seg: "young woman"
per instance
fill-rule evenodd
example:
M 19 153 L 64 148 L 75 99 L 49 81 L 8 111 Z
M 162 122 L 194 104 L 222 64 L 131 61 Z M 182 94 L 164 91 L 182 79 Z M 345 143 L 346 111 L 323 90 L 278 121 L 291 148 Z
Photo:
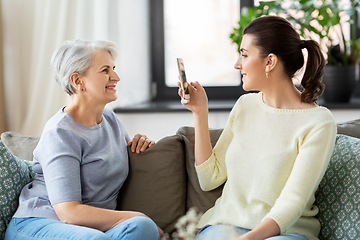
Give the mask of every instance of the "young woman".
M 158 240 L 163 233 L 150 218 L 139 212 L 123 211 L 115 211 L 116 201 L 119 191 L 128 175 L 128 157 L 127 146 L 131 146 L 131 151 L 139 153 L 155 144 L 144 135 L 138 134 L 131 140 L 123 125 L 111 110 L 105 108 L 106 104 L 117 99 L 116 86 L 120 79 L 115 71 L 116 49 L 114 43 L 102 41 L 85 41 L 79 40 L 66 42 L 56 50 L 51 61 L 56 80 L 71 97 L 71 103 L 59 110 L 46 124 L 38 145 L 34 151 L 33 169 L 36 173 L 34 181 L 25 186 L 21 192 L 19 206 L 6 231 L 5 240 L 20 239 L 28 240 L 57 239 L 101 240 L 120 239 Z
M 197 82 L 189 84 L 190 100 L 182 99 L 182 104 L 193 112 L 195 131 L 195 164 L 200 184 L 203 190 L 207 191 L 218 187 L 226 181 L 222 195 L 216 202 L 214 207 L 210 209 L 204 214 L 199 223 L 200 231 L 197 239 L 228 239 L 235 236 L 235 239 L 292 239 L 296 240 L 317 239 L 320 228 L 318 220 L 314 217 L 319 210 L 314 204 L 314 194 L 327 166 L 334 147 L 336 132 L 336 124 L 329 110 L 316 104 L 317 98 L 322 94 L 324 87 L 321 83 L 324 71 L 325 61 L 318 44 L 311 40 L 302 40 L 289 22 L 281 17 L 273 16 L 266 16 L 254 20 L 246 27 L 241 45 L 241 55 L 235 64 L 235 69 L 240 70 L 242 75 L 243 88 L 248 91 L 260 91 L 241 96 L 233 107 L 226 125 L 214 149 L 211 147 L 209 134 L 207 97 L 203 87 Z M 301 82 L 304 91 L 299 92 L 292 82 L 293 77 L 304 65 L 303 49 L 307 50 L 308 56 L 305 73 Z M 179 82 L 179 95 L 184 96 Z

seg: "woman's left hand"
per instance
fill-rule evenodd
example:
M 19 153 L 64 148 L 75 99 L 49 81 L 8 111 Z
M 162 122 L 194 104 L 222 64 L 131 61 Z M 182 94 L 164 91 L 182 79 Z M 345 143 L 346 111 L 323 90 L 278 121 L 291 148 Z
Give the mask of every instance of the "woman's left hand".
M 132 140 L 128 142 L 128 146 L 132 147 L 131 148 L 131 151 L 134 152 L 138 153 L 138 154 L 145 151 L 148 148 L 156 144 L 155 143 L 155 142 L 151 140 L 145 135 L 140 134 L 136 134 Z
M 270 218 L 265 218 L 257 227 L 250 231 L 236 238 L 231 238 L 227 240 L 260 240 L 269 238 L 275 236 L 279 235 L 281 232 L 279 225 L 272 219 Z

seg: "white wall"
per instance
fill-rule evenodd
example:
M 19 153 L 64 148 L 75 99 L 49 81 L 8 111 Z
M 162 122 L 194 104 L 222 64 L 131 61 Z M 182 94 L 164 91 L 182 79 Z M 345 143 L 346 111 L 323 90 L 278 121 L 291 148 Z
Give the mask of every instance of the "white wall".
M 191 112 L 180 112 L 178 113 L 122 113 L 117 115 L 126 128 L 131 137 L 137 133 L 141 133 L 146 135 L 153 140 L 157 141 L 166 136 L 174 135 L 179 128 L 183 126 L 193 126 L 193 120 Z M 223 112 L 209 112 L 209 128 L 222 128 L 225 126 L 229 113 L 230 112 L 225 111 Z
M 117 115 L 122 122 L 125 126 L 131 137 L 138 133 L 146 134 L 150 138 L 157 141 L 166 136 L 175 134 L 178 129 L 183 126 L 193 126 L 193 120 L 191 112 L 180 112 L 178 113 L 122 113 Z M 225 125 L 230 111 L 222 111 L 220 112 L 209 112 L 209 128 L 223 128 Z M 331 110 L 337 123 L 343 122 L 360 118 L 360 109 L 358 110 Z

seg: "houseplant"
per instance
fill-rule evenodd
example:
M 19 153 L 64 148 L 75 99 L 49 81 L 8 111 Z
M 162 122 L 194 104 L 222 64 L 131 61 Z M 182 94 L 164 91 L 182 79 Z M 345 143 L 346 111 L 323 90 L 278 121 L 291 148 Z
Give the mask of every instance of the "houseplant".
M 360 41 L 356 38 L 355 13 L 360 11 L 359 0 L 351 0 L 347 1 L 341 0 L 305 0 L 293 1 L 287 0 L 283 1 L 277 0 L 268 2 L 260 2 L 259 5 L 252 8 L 247 8 L 242 10 L 239 23 L 239 27 L 234 29 L 230 36 L 234 43 L 240 45 L 242 36 L 242 32 L 246 25 L 253 19 L 262 15 L 276 14 L 287 18 L 294 26 L 302 38 L 307 39 L 313 39 L 319 42 L 322 47 L 327 58 L 327 65 L 325 71 L 324 81 L 326 86 L 324 97 L 327 102 L 348 102 L 355 87 L 355 82 L 358 75 L 358 65 L 360 58 Z M 350 38 L 346 37 L 348 32 L 350 33 Z M 346 75 L 351 78 L 348 81 Z

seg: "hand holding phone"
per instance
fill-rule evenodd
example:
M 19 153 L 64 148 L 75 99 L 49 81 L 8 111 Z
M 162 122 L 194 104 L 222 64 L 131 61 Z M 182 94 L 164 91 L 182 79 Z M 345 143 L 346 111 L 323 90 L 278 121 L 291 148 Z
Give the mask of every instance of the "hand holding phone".
M 188 87 L 188 83 L 186 79 L 185 69 L 183 59 L 181 58 L 177 58 L 177 62 L 179 73 L 181 80 L 184 92 L 184 99 L 190 99 L 190 96 Z

